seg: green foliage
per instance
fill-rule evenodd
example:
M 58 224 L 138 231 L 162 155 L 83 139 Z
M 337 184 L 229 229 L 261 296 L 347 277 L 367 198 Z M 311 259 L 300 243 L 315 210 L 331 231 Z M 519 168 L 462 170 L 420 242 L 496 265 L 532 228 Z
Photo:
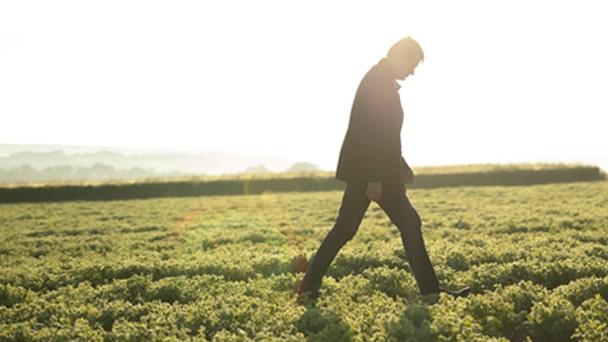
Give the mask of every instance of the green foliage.
M 586 300 L 576 310 L 576 319 L 579 324 L 576 328 L 576 331 L 572 338 L 587 341 L 603 341 L 608 340 L 608 301 L 598 295 L 597 294 L 594 298 Z
M 388 334 L 391 340 L 395 341 L 430 342 L 436 341 L 438 337 L 437 332 L 432 330 L 431 326 L 432 318 L 428 305 L 421 302 L 414 302 L 408 305 L 404 313 L 396 320 L 389 323 L 387 329 Z
M 529 319 L 531 323 L 531 329 L 533 340 L 542 341 L 569 341 L 576 327 L 575 310 L 574 306 L 565 299 L 552 296 L 549 297 L 535 304 L 532 309 L 529 315 Z
M 338 314 L 331 312 L 325 312 L 321 309 L 311 308 L 303 314 L 299 321 L 296 324 L 297 330 L 305 335 L 308 341 L 352 341 L 350 326 L 343 321 Z
M 396 228 L 378 207 L 372 204 L 355 238 L 342 249 L 329 269 L 317 304 L 297 305 L 294 291 L 302 277 L 301 271 L 333 224 L 340 201 L 340 191 L 308 193 L 271 193 L 243 196 L 164 198 L 137 200 L 0 205 L 0 341 L 139 341 L 143 340 L 276 341 L 598 341 L 608 340 L 608 182 L 598 182 L 520 187 L 482 187 L 409 190 L 409 195 L 422 216 L 425 240 L 443 288 L 473 287 L 473 295 L 461 300 L 444 295 L 420 296 Z

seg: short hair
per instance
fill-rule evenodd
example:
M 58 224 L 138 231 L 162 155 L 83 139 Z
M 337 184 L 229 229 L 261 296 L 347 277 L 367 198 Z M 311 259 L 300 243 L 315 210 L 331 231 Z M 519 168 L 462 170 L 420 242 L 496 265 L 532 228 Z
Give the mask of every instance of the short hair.
M 409 36 L 403 38 L 394 44 L 389 50 L 386 57 L 392 58 L 404 56 L 418 57 L 422 63 L 424 60 L 424 53 L 419 43 L 415 40 Z

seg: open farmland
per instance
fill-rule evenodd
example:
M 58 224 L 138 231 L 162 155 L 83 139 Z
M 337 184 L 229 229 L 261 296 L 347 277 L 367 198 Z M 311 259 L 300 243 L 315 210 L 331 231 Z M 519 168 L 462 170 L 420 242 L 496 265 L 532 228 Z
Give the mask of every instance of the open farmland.
M 0 340 L 91 340 L 120 341 L 126 340 L 303 341 L 541 341 L 608 341 L 608 181 L 515 187 L 470 187 L 409 190 L 410 198 L 421 214 L 427 247 L 443 287 L 471 286 L 474 294 L 464 299 L 419 295 L 395 227 L 375 204 L 371 206 L 357 236 L 342 249 L 329 271 L 317 305 L 297 305 L 293 291 L 302 275 L 301 255 L 310 258 L 334 222 L 342 192 L 275 193 L 241 196 L 163 198 L 113 201 L 0 204 Z

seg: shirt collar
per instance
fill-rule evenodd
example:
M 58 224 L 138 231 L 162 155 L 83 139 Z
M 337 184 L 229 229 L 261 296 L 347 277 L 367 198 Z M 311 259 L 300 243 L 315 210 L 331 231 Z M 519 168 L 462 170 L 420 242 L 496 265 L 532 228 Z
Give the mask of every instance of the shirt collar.
M 400 91 L 398 90 L 402 87 L 401 86 L 397 81 L 393 79 L 392 82 L 393 86 L 395 90 L 396 91 Z

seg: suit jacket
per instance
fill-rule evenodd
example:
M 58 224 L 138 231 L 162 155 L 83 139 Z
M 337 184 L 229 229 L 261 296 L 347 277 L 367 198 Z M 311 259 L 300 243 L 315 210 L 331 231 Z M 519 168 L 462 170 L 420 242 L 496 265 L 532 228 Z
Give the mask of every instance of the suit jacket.
M 401 131 L 403 120 L 403 112 L 398 92 L 399 86 L 395 80 L 390 74 L 384 59 L 371 68 L 363 78 L 357 90 L 352 107 L 349 123 L 340 154 L 335 178 L 350 184 L 364 184 L 375 181 L 379 181 L 386 184 L 403 184 L 404 168 L 409 168 L 402 157 L 401 144 Z

